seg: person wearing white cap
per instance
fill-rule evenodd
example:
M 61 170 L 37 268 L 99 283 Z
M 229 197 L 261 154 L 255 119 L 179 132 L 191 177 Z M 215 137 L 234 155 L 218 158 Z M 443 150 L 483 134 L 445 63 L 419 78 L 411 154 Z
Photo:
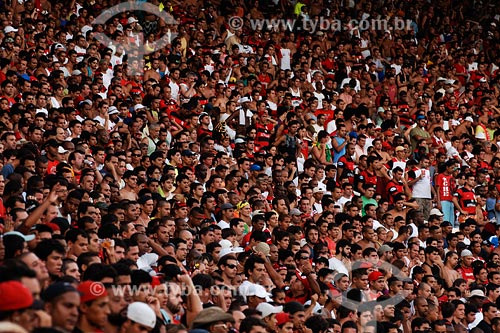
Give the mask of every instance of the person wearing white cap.
M 462 278 L 468 282 L 468 283 L 471 282 L 475 281 L 472 265 L 473 259 L 474 261 L 473 255 L 471 251 L 467 249 L 463 249 L 460 255 L 461 257 L 461 264 L 456 270 L 461 274 Z
M 267 301 L 271 301 L 270 295 L 262 285 L 250 283 L 244 288 L 240 288 L 240 291 L 245 298 L 249 308 L 254 309 L 260 304 Z
M 135 302 L 130 304 L 127 308 L 127 319 L 120 328 L 119 333 L 144 333 L 152 331 L 156 325 L 156 315 L 153 309 L 148 305 L 144 303 L 140 302 Z
M 277 314 L 283 311 L 283 307 L 281 306 L 274 306 L 266 302 L 264 302 L 259 304 L 256 308 L 257 311 L 261 312 L 261 316 L 263 320 L 268 326 L 271 331 L 277 331 L 277 325 L 276 314 Z
M 18 29 L 16 29 L 13 27 L 9 25 L 4 28 L 4 32 L 7 37 L 14 37 L 16 32 L 18 32 Z

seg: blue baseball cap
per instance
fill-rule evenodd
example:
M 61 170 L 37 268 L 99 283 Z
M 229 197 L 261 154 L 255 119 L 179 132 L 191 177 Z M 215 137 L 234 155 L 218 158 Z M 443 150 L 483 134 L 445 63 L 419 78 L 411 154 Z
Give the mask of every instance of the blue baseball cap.
M 250 170 L 253 171 L 260 171 L 262 170 L 261 166 L 257 164 L 253 164 L 252 166 L 251 164 Z

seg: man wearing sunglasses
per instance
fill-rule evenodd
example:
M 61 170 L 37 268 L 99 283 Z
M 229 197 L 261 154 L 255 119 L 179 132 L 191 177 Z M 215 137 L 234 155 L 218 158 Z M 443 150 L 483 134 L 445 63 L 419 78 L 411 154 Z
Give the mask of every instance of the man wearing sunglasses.
M 219 259 L 218 264 L 218 266 L 221 272 L 221 276 L 224 281 L 225 286 L 232 286 L 233 284 L 232 282 L 235 277 L 237 273 L 237 266 L 238 262 L 235 256 L 231 254 L 227 254 Z

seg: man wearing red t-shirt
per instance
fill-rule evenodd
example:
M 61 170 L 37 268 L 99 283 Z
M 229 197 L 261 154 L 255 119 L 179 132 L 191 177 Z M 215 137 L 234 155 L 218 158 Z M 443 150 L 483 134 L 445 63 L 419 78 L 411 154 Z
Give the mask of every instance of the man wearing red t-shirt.
M 462 264 L 460 266 L 457 270 L 462 276 L 462 278 L 468 282 L 476 281 L 475 280 L 473 272 L 473 268 L 471 266 L 471 265 L 474 259 L 473 258 L 472 252 L 470 250 L 464 249 L 461 253 Z
M 287 291 L 285 300 L 286 302 L 297 301 L 303 304 L 303 303 L 309 299 L 311 295 L 320 291 L 312 266 L 310 262 L 309 254 L 307 251 L 301 250 L 296 253 L 295 260 L 297 267 L 295 277 L 292 277 L 290 284 L 290 289 Z
M 435 184 L 437 197 L 437 208 L 443 212 L 444 216 L 444 221 L 447 221 L 453 224 L 455 223 L 455 213 L 453 201 L 453 195 L 455 188 L 455 184 L 454 179 L 452 174 L 454 167 L 455 169 L 456 161 L 452 159 L 447 161 L 444 167 L 444 171 L 440 173 L 436 176 Z
M 377 186 L 376 164 L 380 164 L 381 160 L 378 157 L 374 156 L 369 156 L 367 159 L 367 168 L 363 171 L 361 173 L 358 178 L 358 183 L 357 188 L 359 192 L 364 194 L 365 190 L 363 189 L 363 185 L 365 184 L 370 185 Z
M 402 193 L 410 197 L 411 191 L 408 186 L 404 179 L 403 174 L 403 169 L 398 166 L 393 169 L 392 173 L 394 177 L 387 183 L 386 188 L 387 197 L 389 201 L 389 204 L 395 204 L 395 199 L 394 201 L 396 195 Z
M 50 139 L 52 140 L 48 140 L 45 144 L 45 149 L 46 155 L 49 161 L 48 164 L 47 170 L 47 174 L 55 174 L 57 165 L 61 162 L 63 158 L 65 153 L 67 153 L 67 150 L 66 150 L 61 146 L 59 144 L 55 139 Z
M 456 70 L 455 74 L 462 85 L 465 85 L 468 75 L 467 70 L 465 66 L 466 65 L 465 56 L 463 56 L 463 55 L 459 57 L 458 62 L 453 65 L 453 66 Z
M 355 152 L 355 148 L 354 144 L 350 143 L 346 145 L 346 154 L 342 156 L 339 160 L 337 164 L 339 180 L 340 179 L 348 178 L 350 184 L 354 184 L 354 175 L 355 163 L 352 157 Z
M 466 179 L 466 183 L 465 183 L 464 187 L 457 189 L 453 197 L 453 202 L 455 206 L 460 212 L 462 214 L 468 216 L 475 217 L 476 213 L 476 202 L 474 189 L 476 182 L 474 174 L 469 174 Z

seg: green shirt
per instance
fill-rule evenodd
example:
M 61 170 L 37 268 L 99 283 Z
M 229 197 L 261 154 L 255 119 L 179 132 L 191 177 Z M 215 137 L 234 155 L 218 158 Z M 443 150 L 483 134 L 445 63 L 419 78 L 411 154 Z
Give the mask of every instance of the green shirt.
M 412 148 L 412 150 L 415 150 L 417 146 L 417 140 L 416 136 L 419 136 L 423 138 L 429 138 L 431 137 L 429 133 L 424 129 L 419 127 L 414 127 L 410 132 L 410 137 Z
M 374 204 L 377 208 L 378 206 L 378 205 L 377 201 L 373 198 L 366 198 L 364 195 L 360 198 L 362 198 L 362 203 L 363 201 L 362 208 L 362 216 L 366 216 L 365 207 L 367 204 Z

